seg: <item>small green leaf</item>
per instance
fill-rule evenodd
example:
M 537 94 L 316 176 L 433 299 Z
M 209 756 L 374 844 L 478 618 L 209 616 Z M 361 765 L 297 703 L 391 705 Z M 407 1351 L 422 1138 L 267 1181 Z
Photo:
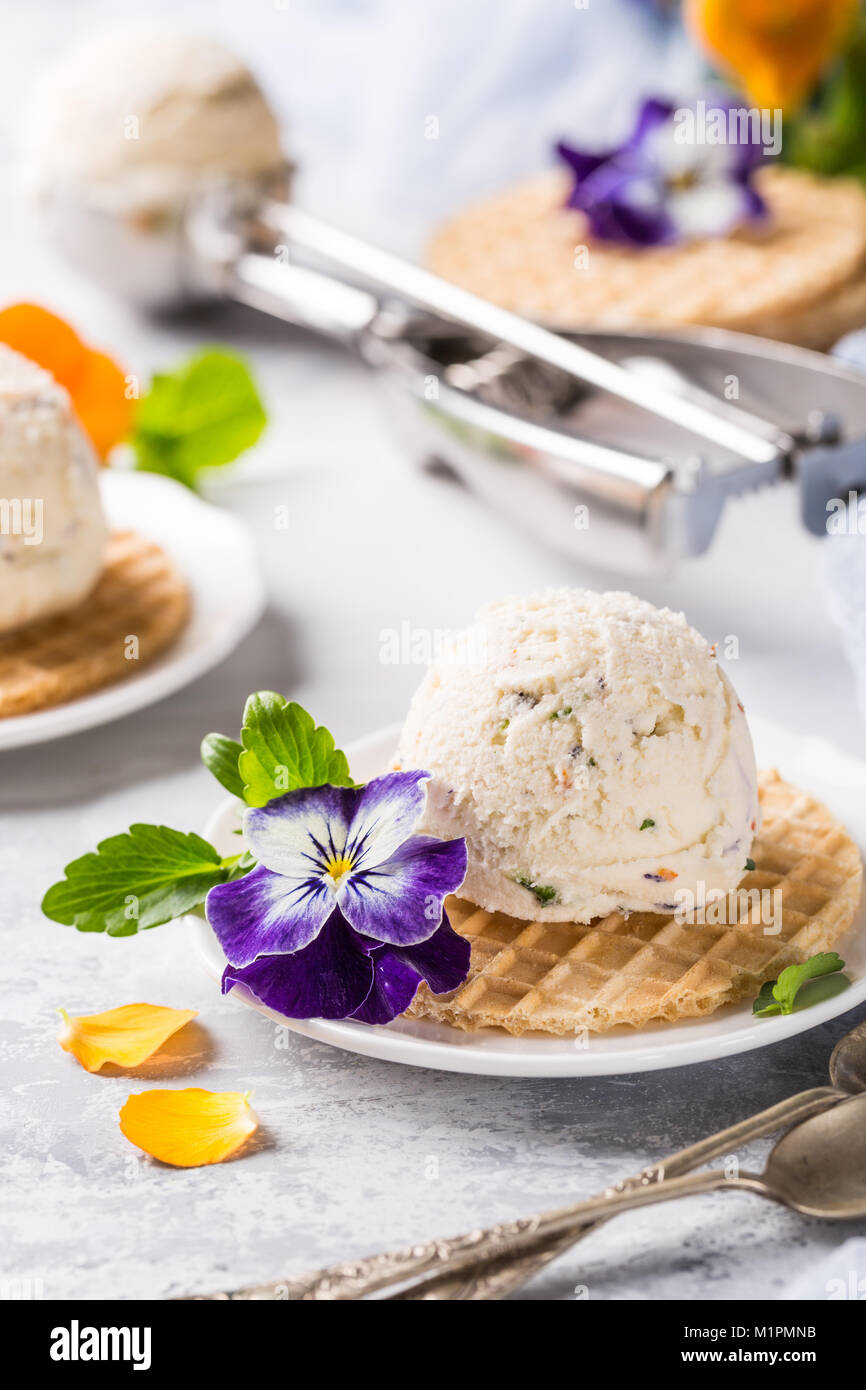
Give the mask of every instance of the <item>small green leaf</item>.
M 193 489 L 201 469 L 229 464 L 257 441 L 266 424 L 266 414 L 250 372 L 242 358 L 221 348 L 207 348 L 195 354 L 173 372 L 154 375 L 149 390 L 140 403 L 131 440 L 138 469 L 169 475 Z
M 537 884 L 525 875 L 519 875 L 513 880 L 533 894 L 541 905 L 547 905 L 558 900 L 558 891 L 552 886 Z
M 776 981 L 768 980 L 762 984 L 759 994 L 753 1002 L 753 1014 L 760 1015 L 766 1013 L 779 1013 L 779 1007 L 774 1000 L 773 991 Z
M 238 769 L 238 762 L 243 750 L 241 743 L 217 733 L 210 733 L 203 740 L 201 746 L 201 758 L 207 768 L 221 785 L 231 794 L 243 800 L 244 791 L 243 782 Z
M 756 870 L 756 864 L 754 860 L 750 857 L 746 860 L 744 868 L 746 872 L 750 872 Z
M 641 831 L 651 828 L 655 828 L 655 821 L 650 818 L 645 818 L 639 827 Z
M 806 961 L 786 967 L 775 981 L 768 981 L 763 984 L 759 995 L 753 1004 L 753 1013 L 763 1016 L 779 1013 L 788 1015 L 794 1011 L 795 1001 L 800 990 L 807 982 L 842 970 L 845 963 L 836 952 L 822 952 L 813 956 Z
M 95 850 L 66 865 L 65 878 L 49 888 L 42 902 L 42 911 L 51 919 L 82 931 L 106 932 L 113 936 L 125 936 L 171 921 L 203 902 L 210 888 L 234 875 L 231 861 L 223 862 L 215 848 L 195 834 L 187 834 L 162 826 L 135 824 L 126 832 L 100 842 Z
M 249 696 L 245 707 L 241 739 L 243 747 L 238 766 L 244 784 L 243 795 L 249 806 L 259 807 L 293 789 L 325 785 L 354 786 L 344 752 L 335 748 L 333 736 L 323 726 L 316 727 L 311 716 L 299 705 L 274 692 L 263 691 Z

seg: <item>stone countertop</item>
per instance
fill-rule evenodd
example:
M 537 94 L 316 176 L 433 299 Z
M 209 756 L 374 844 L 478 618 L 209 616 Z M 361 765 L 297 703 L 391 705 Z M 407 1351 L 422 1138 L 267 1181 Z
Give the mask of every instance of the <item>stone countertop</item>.
M 421 632 L 457 625 L 487 596 L 552 583 L 599 582 L 519 536 L 451 485 L 412 471 L 392 439 L 371 379 L 337 353 L 232 315 L 219 330 L 252 350 L 286 420 L 263 454 L 211 488 L 256 530 L 271 602 L 259 627 L 221 668 L 165 702 L 99 730 L 0 756 L 2 983 L 2 1278 L 40 1280 L 46 1296 L 155 1297 L 242 1285 L 588 1195 L 649 1161 L 822 1079 L 833 1042 L 856 1020 L 850 1016 L 771 1048 L 697 1067 L 610 1079 L 511 1080 L 422 1072 L 356 1057 L 289 1033 L 218 994 L 195 960 L 180 923 L 122 941 L 80 934 L 41 919 L 39 897 L 66 862 L 136 819 L 199 829 L 221 794 L 198 761 L 198 741 L 209 728 L 234 733 L 248 689 L 271 687 L 300 699 L 345 742 L 399 718 L 421 669 L 381 664 L 383 632 L 406 623 Z M 863 751 L 849 674 L 810 577 L 816 544 L 796 529 L 783 494 L 740 504 L 750 572 L 724 546 L 680 576 L 637 586 L 648 597 L 682 606 L 707 634 L 740 636 L 740 657 L 732 673 L 747 706 L 806 733 L 817 725 L 848 751 Z M 631 1215 L 611 1224 L 541 1276 L 524 1297 L 568 1298 L 585 1285 L 591 1298 L 772 1298 L 841 1233 L 736 1193 Z M 183 1171 L 162 1167 L 133 1149 L 118 1131 L 116 1113 L 129 1092 L 161 1083 L 253 1090 L 262 1128 L 249 1153 L 220 1167 Z M 138 999 L 201 1010 L 193 1035 L 180 1035 L 165 1061 L 131 1076 L 88 1076 L 55 1043 L 57 1007 L 87 1013 Z M 288 530 L 273 525 L 276 507 L 288 507 Z

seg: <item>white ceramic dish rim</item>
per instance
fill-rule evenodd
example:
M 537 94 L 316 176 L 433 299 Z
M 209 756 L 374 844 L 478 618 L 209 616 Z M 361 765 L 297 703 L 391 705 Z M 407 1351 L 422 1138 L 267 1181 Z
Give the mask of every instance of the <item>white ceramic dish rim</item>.
M 206 502 L 179 484 L 156 474 L 107 470 L 102 480 L 103 500 L 110 525 L 116 529 L 133 529 L 161 544 L 189 582 L 193 609 L 188 627 L 155 662 L 121 682 L 54 708 L 0 720 L 0 751 L 50 741 L 105 724 L 157 702 L 194 681 L 225 659 L 257 622 L 264 608 L 265 595 L 252 537 L 244 523 L 222 509 Z
M 371 1058 L 453 1072 L 514 1077 L 568 1077 L 620 1075 L 695 1064 L 768 1046 L 827 1022 L 866 1000 L 866 908 L 861 904 L 857 920 L 839 947 L 853 981 L 845 992 L 791 1015 L 755 1020 L 749 1000 L 720 1010 L 706 1018 L 591 1036 L 577 1045 L 568 1038 L 524 1035 L 521 1039 L 492 1029 L 469 1033 L 425 1020 L 399 1019 L 381 1028 L 348 1021 L 289 1020 L 265 1006 L 237 986 L 230 997 L 299 1034 Z M 800 740 L 769 722 L 751 720 L 761 765 L 781 764 L 783 773 L 812 790 L 812 782 L 790 764 L 803 765 L 804 773 L 814 761 L 835 770 L 835 781 L 813 790 L 830 804 L 845 797 L 824 796 L 828 787 L 858 794 L 865 802 L 858 827 L 845 820 L 861 849 L 866 843 L 866 764 L 850 759 L 822 740 Z M 346 747 L 353 773 L 360 779 L 374 775 L 389 758 L 399 729 L 394 725 Z M 197 955 L 211 977 L 219 981 L 225 961 L 219 946 L 206 921 L 190 916 L 186 922 Z M 238 803 L 227 798 L 211 817 L 204 832 L 206 838 L 224 836 L 237 823 Z

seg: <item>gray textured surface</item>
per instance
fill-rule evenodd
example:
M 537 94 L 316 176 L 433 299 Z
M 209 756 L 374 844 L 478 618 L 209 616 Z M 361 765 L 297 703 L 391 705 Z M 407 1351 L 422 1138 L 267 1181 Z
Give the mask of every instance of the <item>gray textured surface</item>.
M 287 1034 L 220 996 L 200 971 L 178 926 L 119 941 L 79 935 L 41 919 L 38 899 L 65 862 L 137 818 L 199 829 L 220 794 L 196 760 L 199 738 L 211 727 L 233 733 L 246 691 L 271 685 L 301 700 L 345 742 L 399 718 L 420 670 L 380 664 L 380 632 L 406 622 L 419 629 L 453 628 L 485 598 L 553 583 L 612 582 L 574 569 L 513 533 L 450 486 L 412 473 L 395 445 L 369 378 L 324 348 L 245 316 L 172 328 L 141 325 L 42 257 L 27 234 L 4 218 L 0 300 L 33 296 L 70 315 L 94 342 L 114 348 L 140 373 L 170 362 L 201 338 L 228 337 L 254 354 L 276 424 L 255 456 L 214 488 L 214 497 L 247 518 L 259 537 L 272 603 L 261 626 L 220 670 L 164 704 L 100 731 L 0 757 L 0 928 L 2 932 L 0 1142 L 0 1279 L 38 1279 L 48 1297 L 162 1296 L 256 1281 L 588 1194 L 666 1152 L 823 1078 L 831 1046 L 853 1017 L 768 1050 L 680 1071 L 592 1081 L 512 1081 L 420 1072 L 354 1057 Z M 792 498 L 774 494 L 744 500 L 732 510 L 714 553 L 676 578 L 636 586 L 646 598 L 680 607 L 713 639 L 736 634 L 741 655 L 730 671 L 747 706 L 805 735 L 817 730 L 861 758 L 866 751 L 849 672 L 814 580 L 817 543 L 797 531 Z M 742 1195 L 719 1195 L 619 1219 L 553 1268 L 526 1296 L 568 1298 L 583 1284 L 592 1298 L 770 1298 L 849 1232 L 803 1220 Z M 251 1153 L 218 1168 L 176 1172 L 145 1159 L 121 1137 L 115 1116 L 127 1093 L 161 1083 L 253 1089 L 262 1127 Z M 201 1010 L 193 1059 L 143 1070 L 137 1078 L 88 1076 L 56 1046 L 56 1007 L 91 1012 L 138 999 Z M 63 35 L 50 25 L 29 29 L 9 62 L 31 61 L 44 33 L 56 47 Z M 274 530 L 274 507 L 289 507 L 290 528 Z
M 256 527 L 273 598 L 261 627 L 220 670 L 163 704 L 107 728 L 0 758 L 2 845 L 2 1277 L 41 1279 L 46 1296 L 161 1296 L 268 1279 L 347 1256 L 516 1214 L 594 1191 L 656 1157 L 824 1077 L 828 1054 L 844 1020 L 765 1051 L 695 1068 L 608 1081 L 512 1081 L 420 1072 L 357 1058 L 278 1031 L 257 1015 L 220 997 L 200 971 L 179 925 L 119 941 L 77 934 L 40 918 L 37 900 L 65 862 L 133 819 L 166 819 L 184 829 L 200 828 L 220 793 L 196 760 L 200 735 L 211 727 L 233 732 L 244 696 L 253 685 L 282 688 L 306 703 L 346 741 L 398 717 L 420 672 L 378 661 L 382 627 L 451 625 L 489 593 L 575 578 L 573 571 L 507 531 L 445 485 L 408 473 L 379 416 L 367 379 L 340 360 L 293 341 L 258 347 L 267 375 L 280 363 L 293 400 L 320 392 L 320 428 L 285 441 L 286 466 L 276 456 L 220 494 Z M 550 1271 L 526 1296 L 569 1298 L 580 1284 L 595 1298 L 771 1297 L 844 1233 L 797 1218 L 744 1196 L 711 1197 L 619 1220 Z M 759 611 L 723 550 L 682 578 L 643 588 L 648 596 L 684 604 L 708 633 L 738 632 L 743 652 L 735 675 L 748 705 L 807 732 L 812 718 L 850 750 L 861 745 L 848 676 L 807 578 L 814 544 L 790 530 L 776 542 L 796 552 L 795 579 L 775 588 L 769 566 Z M 116 1114 L 128 1092 L 160 1082 L 253 1090 L 263 1127 L 251 1154 L 218 1168 L 176 1172 L 149 1161 L 128 1145 L 116 1126 Z M 200 1009 L 195 1057 L 146 1069 L 135 1078 L 88 1076 L 56 1046 L 56 1006 L 87 1013 L 137 999 Z M 773 537 L 766 497 L 743 507 L 743 524 Z M 273 530 L 273 506 L 290 505 L 290 531 Z M 787 583 L 796 581 L 798 634 L 789 615 Z M 814 675 L 819 652 L 834 671 L 832 684 Z

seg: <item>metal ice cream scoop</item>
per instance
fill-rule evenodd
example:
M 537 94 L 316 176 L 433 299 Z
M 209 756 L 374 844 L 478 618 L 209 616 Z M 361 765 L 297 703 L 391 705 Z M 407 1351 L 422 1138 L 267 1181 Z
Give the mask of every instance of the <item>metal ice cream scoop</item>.
M 288 202 L 288 168 L 265 181 L 226 179 L 212 169 L 190 189 L 186 202 L 145 211 L 93 196 L 92 189 L 69 178 L 42 199 L 43 218 L 66 257 L 91 277 L 149 309 L 164 309 L 204 298 L 230 298 L 338 340 L 399 385 L 413 451 L 423 460 L 442 460 L 471 487 L 554 546 L 588 561 L 641 570 L 700 553 L 709 546 L 727 496 L 799 474 L 808 526 L 824 530 L 827 500 L 866 483 L 866 383 L 819 355 L 712 330 L 685 335 L 554 333 L 312 217 Z M 722 387 L 739 365 L 746 367 L 740 403 L 726 400 Z

